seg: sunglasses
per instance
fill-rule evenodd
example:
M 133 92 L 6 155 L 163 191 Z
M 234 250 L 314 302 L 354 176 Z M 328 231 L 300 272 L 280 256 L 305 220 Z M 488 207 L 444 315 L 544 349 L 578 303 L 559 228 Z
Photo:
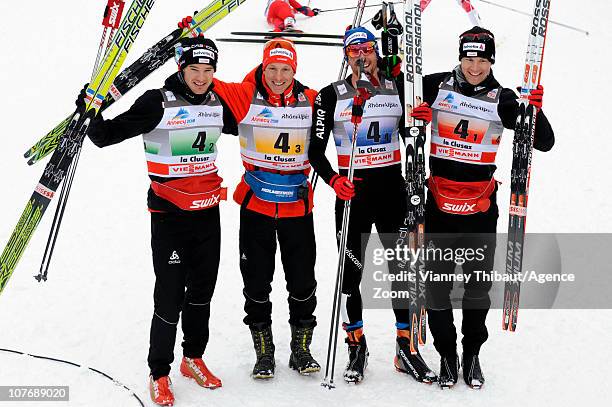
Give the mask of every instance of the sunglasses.
M 347 56 L 353 58 L 358 58 L 362 54 L 365 56 L 372 54 L 376 49 L 376 41 L 369 41 L 359 44 L 348 45 L 345 50 Z
M 494 40 L 494 38 L 491 34 L 485 33 L 480 33 L 476 34 L 468 33 L 470 34 L 465 34 L 460 37 L 460 39 L 467 39 L 468 41 L 473 40 Z

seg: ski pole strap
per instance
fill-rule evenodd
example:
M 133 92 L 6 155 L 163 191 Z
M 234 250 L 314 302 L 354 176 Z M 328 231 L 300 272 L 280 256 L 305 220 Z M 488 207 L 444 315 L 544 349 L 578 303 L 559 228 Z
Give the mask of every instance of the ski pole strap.
M 124 9 L 125 3 L 123 0 L 108 0 L 107 6 L 106 6 L 103 18 L 102 25 L 113 29 L 117 29 L 121 21 L 122 15 Z
M 381 35 L 382 51 L 384 56 L 394 55 L 398 55 L 399 53 L 398 37 L 389 33 L 389 31 L 383 31 Z
M 264 171 L 245 171 L 244 180 L 249 186 L 257 198 L 265 201 L 277 203 L 288 203 L 295 202 L 308 196 L 308 179 L 306 175 L 302 173 L 298 174 L 281 174 Z

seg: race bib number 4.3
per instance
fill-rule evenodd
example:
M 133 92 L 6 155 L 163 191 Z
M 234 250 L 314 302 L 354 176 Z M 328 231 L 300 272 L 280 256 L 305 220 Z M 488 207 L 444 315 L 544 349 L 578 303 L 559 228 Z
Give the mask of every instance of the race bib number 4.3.
M 305 169 L 309 166 L 307 153 L 308 147 L 308 129 L 286 129 L 266 128 L 262 127 L 253 129 L 253 141 L 250 146 L 247 138 L 241 137 L 240 142 L 242 151 L 243 159 L 252 164 L 266 168 L 293 170 Z

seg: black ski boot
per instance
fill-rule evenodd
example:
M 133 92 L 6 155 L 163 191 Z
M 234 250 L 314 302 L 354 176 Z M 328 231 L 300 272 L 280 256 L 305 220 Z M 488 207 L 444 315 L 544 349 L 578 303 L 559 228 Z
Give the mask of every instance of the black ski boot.
M 478 355 L 473 355 L 463 354 L 462 359 L 463 375 L 465 383 L 469 386 L 474 389 L 481 389 L 485 381 L 480 365 L 479 359 Z
M 345 341 L 348 345 L 349 360 L 344 373 L 344 380 L 349 383 L 358 383 L 362 381 L 364 377 L 364 372 L 367 365 L 367 361 L 369 354 L 365 337 L 362 328 L 352 331 L 347 331 L 347 337 Z
M 417 354 L 412 354 L 410 350 L 410 330 L 397 330 L 396 349 L 396 355 L 394 359 L 394 363 L 396 370 L 407 374 L 411 376 L 419 382 L 430 384 L 436 381 L 437 378 L 434 372 L 429 368 L 417 349 Z
M 452 388 L 456 384 L 458 379 L 459 365 L 458 354 L 453 355 L 455 356 L 441 357 L 440 367 L 440 371 L 438 379 L 438 383 L 441 389 Z
M 252 377 L 256 379 L 269 379 L 274 377 L 275 365 L 274 355 L 275 347 L 273 341 L 271 326 L 264 324 L 255 324 L 250 326 L 251 335 L 253 340 L 255 350 L 257 359 L 252 372 Z
M 309 347 L 311 343 L 313 334 L 314 327 L 298 327 L 291 325 L 292 338 L 290 343 L 291 353 L 289 360 L 289 367 L 297 371 L 303 375 L 309 375 L 310 373 L 319 372 L 321 368 L 317 361 L 312 356 Z

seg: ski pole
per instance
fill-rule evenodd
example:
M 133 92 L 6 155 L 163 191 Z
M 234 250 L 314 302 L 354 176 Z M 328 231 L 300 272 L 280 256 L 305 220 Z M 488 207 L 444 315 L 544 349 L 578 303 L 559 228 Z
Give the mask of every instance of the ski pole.
M 337 271 L 330 329 L 326 362 L 325 377 L 321 385 L 326 388 L 331 389 L 335 387 L 334 382 L 335 361 L 337 352 L 337 343 L 340 321 L 340 314 L 342 295 L 342 289 L 346 256 L 347 237 L 351 207 L 351 199 L 344 202 L 339 252 L 338 267 Z M 351 121 L 354 125 L 352 137 L 351 151 L 349 164 L 348 177 L 349 181 L 352 182 L 354 173 L 354 157 L 357 141 L 359 125 L 362 120 L 364 103 L 372 96 L 371 86 L 364 73 L 364 63 L 361 58 L 358 62 L 359 72 L 359 79 L 356 88 L 357 92 L 353 100 L 353 104 Z
M 497 7 L 501 8 L 520 14 L 531 17 L 533 16 L 529 13 L 525 12 L 503 5 L 487 0 L 480 0 L 480 2 L 488 4 Z M 588 36 L 590 35 L 589 31 L 570 25 L 559 22 L 552 20 L 548 20 L 549 23 L 553 24 L 575 31 L 579 32 Z
M 104 46 L 109 28 L 111 30 L 106 47 L 107 51 L 111 43 L 115 32 L 119 26 L 124 8 L 125 4 L 124 0 L 109 0 L 105 8 L 102 24 L 104 28 L 96 58 L 92 75 L 92 80 L 97 70 Z
M 340 11 L 347 10 L 355 9 L 355 7 L 343 7 L 345 8 L 326 9 L 320 11 L 320 13 Z M 378 3 L 376 4 L 364 6 L 367 8 L 368 7 L 378 7 L 382 6 L 382 3 Z M 394 2 L 390 4 L 399 4 L 404 2 L 399 1 L 401 2 Z
M 80 156 L 81 151 L 80 147 L 75 156 L 74 160 L 71 164 L 68 171 L 68 177 L 64 182 L 52 224 L 50 232 L 41 264 L 39 274 L 35 277 L 37 281 L 47 281 L 47 277 L 51 259 L 52 257 L 67 203 Z
M 58 203 L 49 234 L 38 275 L 34 276 L 37 281 L 47 281 L 48 271 L 62 221 L 78 163 L 81 151 L 79 148 L 73 161 L 68 168 L 68 175 L 62 186 Z M 106 41 L 106 51 L 110 47 L 113 37 L 121 22 L 121 19 L 125 4 L 124 0 L 108 0 L 107 4 L 104 11 L 102 23 L 103 29 L 102 35 L 94 65 L 90 82 L 93 80 L 98 70 L 102 51 Z
M 358 0 L 358 3 L 356 7 L 351 7 L 346 9 L 356 9 L 354 17 L 352 24 L 352 27 L 357 27 L 355 26 L 361 25 L 361 20 L 363 15 L 364 9 L 366 7 L 367 0 Z M 347 73 L 348 69 L 348 64 L 346 58 L 343 59 L 338 77 L 338 81 L 342 80 Z M 317 173 L 313 172 L 311 183 L 312 185 L 313 195 L 319 178 Z

